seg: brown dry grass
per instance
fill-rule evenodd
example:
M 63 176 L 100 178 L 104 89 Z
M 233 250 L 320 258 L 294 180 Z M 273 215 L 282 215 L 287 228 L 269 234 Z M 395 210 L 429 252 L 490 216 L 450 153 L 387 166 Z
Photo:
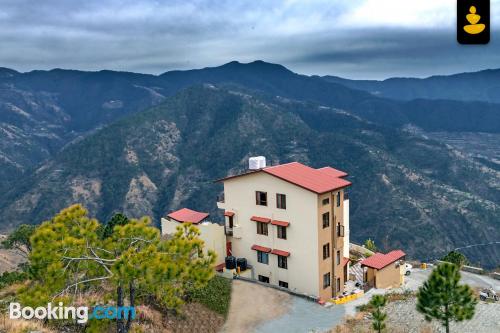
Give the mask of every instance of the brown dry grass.
M 46 327 L 39 321 L 33 320 L 29 321 L 25 320 L 19 320 L 21 319 L 16 320 L 10 319 L 8 315 L 0 315 L 0 333 L 24 333 L 28 332 L 35 331 L 42 333 L 56 333 L 56 332 Z
M 365 312 L 359 312 L 352 316 L 347 316 L 342 324 L 338 325 L 329 332 L 332 333 L 365 333 L 372 332 L 371 330 L 369 321 L 365 320 L 364 318 L 366 314 Z

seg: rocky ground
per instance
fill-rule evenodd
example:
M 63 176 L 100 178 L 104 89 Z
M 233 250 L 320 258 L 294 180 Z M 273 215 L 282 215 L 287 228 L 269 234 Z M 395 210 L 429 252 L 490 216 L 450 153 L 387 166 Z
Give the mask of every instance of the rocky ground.
M 21 251 L 0 249 L 0 274 L 1 274 L 7 271 L 11 271 L 16 269 L 19 264 L 25 261 L 25 259 L 20 252 Z M 4 235 L 0 235 L 0 242 L 6 238 L 6 236 Z
M 416 333 L 420 333 L 424 329 L 430 329 L 431 332 L 445 332 L 441 325 L 435 321 L 429 323 L 425 321 L 423 316 L 415 310 L 416 303 L 416 299 L 412 298 L 404 301 L 391 302 L 386 309 L 388 316 L 387 325 L 388 329 L 395 332 Z M 500 303 L 491 303 L 479 302 L 476 308 L 476 313 L 472 320 L 456 323 L 452 323 L 450 328 L 453 333 L 489 333 L 500 332 Z

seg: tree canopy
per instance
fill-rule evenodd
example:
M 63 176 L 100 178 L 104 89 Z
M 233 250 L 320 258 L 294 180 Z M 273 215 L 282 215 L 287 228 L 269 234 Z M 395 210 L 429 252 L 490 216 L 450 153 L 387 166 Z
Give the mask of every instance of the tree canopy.
M 447 333 L 449 332 L 449 326 L 451 321 L 458 321 L 469 320 L 474 316 L 475 308 L 477 301 L 474 297 L 471 289 L 468 285 L 460 284 L 460 274 L 457 266 L 449 263 L 445 263 L 436 267 L 432 272 L 429 278 L 419 290 L 417 296 L 417 310 L 424 314 L 426 320 L 438 319 L 445 328 Z
M 100 237 L 103 239 L 109 238 L 112 234 L 115 226 L 123 226 L 130 222 L 130 221 L 127 216 L 121 213 L 117 213 L 112 216 L 112 218 L 104 225 L 102 225 L 99 231 Z
M 386 313 L 382 312 L 382 308 L 386 305 L 387 301 L 387 297 L 383 295 L 374 295 L 369 303 L 374 309 L 372 312 L 372 325 L 373 329 L 380 333 L 386 328 L 385 321 L 387 317 Z
M 184 295 L 192 288 L 202 288 L 213 276 L 214 272 L 215 252 L 203 253 L 203 242 L 199 237 L 199 230 L 188 223 L 179 228 L 173 237 L 167 240 L 162 240 L 158 229 L 151 226 L 151 220 L 146 217 L 138 220 L 132 219 L 125 224 L 116 224 L 108 238 L 103 239 L 99 236 L 100 224 L 96 219 L 89 218 L 85 209 L 79 205 L 74 205 L 63 210 L 51 220 L 45 222 L 37 228 L 30 240 L 32 245 L 30 260 L 33 279 L 21 295 L 23 303 L 29 305 L 42 305 L 50 301 L 71 299 L 80 293 L 95 290 L 114 294 L 118 306 L 122 306 L 127 298 L 130 306 L 135 306 L 138 295 L 147 295 L 159 305 L 171 309 L 177 309 L 183 302 Z M 131 319 L 126 322 L 117 321 L 118 332 L 129 332 L 131 325 Z
M 36 227 L 32 225 L 23 224 L 13 231 L 6 239 L 2 241 L 1 246 L 6 249 L 15 249 L 23 253 L 27 257 L 31 251 L 32 247 L 31 245 L 30 238 L 34 232 Z
M 467 258 L 461 253 L 457 251 L 450 251 L 450 252 L 440 260 L 444 261 L 449 262 L 461 267 L 468 264 L 469 263 Z

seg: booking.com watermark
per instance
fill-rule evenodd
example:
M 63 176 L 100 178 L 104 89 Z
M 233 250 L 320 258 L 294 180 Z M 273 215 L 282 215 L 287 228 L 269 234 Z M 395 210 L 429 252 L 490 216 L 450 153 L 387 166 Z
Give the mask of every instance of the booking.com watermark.
M 104 306 L 98 305 L 92 308 L 85 306 L 76 307 L 72 306 L 66 306 L 60 301 L 57 306 L 53 306 L 52 303 L 48 303 L 46 307 L 22 307 L 20 303 L 10 303 L 9 308 L 9 315 L 10 319 L 24 319 L 29 320 L 34 318 L 42 320 L 63 320 L 72 319 L 81 324 L 88 322 L 91 319 L 135 319 L 136 315 L 135 307 L 125 306 Z

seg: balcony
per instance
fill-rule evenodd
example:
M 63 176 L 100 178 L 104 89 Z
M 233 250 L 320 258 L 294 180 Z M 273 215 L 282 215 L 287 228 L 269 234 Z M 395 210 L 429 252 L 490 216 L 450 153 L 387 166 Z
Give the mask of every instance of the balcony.
M 225 209 L 225 197 L 223 192 L 222 194 L 217 196 L 217 207 L 220 209 Z
M 238 239 L 242 238 L 242 230 L 241 226 L 235 225 L 234 225 L 232 229 L 233 237 Z
M 233 228 L 231 228 L 227 226 L 225 226 L 225 235 L 228 236 L 233 236 Z

